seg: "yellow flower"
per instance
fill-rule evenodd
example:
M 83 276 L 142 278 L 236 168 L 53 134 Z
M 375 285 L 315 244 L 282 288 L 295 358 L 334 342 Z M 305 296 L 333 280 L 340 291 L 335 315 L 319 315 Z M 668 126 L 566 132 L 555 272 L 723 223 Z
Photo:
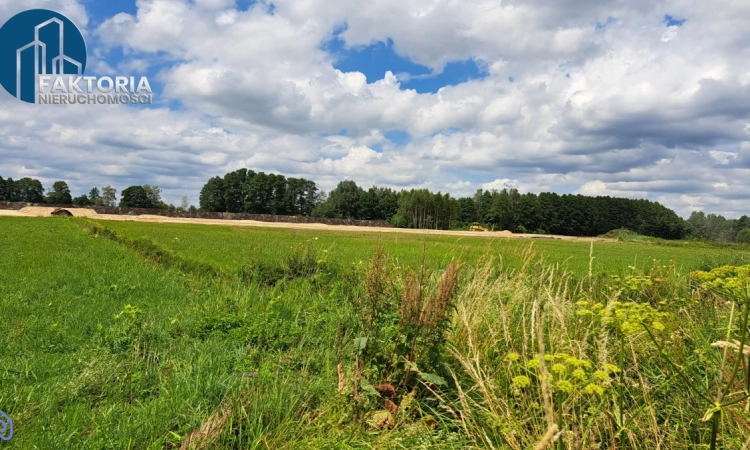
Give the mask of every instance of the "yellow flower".
M 611 364 L 605 364 L 604 366 L 605 370 L 606 370 L 611 373 L 618 373 L 622 370 L 620 368 L 615 365 Z
M 505 356 L 504 360 L 507 362 L 511 362 L 512 363 L 517 361 L 520 359 L 520 355 L 518 353 L 514 352 L 510 352 Z
M 594 379 L 602 381 L 609 381 L 610 377 L 608 373 L 604 371 L 600 370 L 596 370 L 592 375 Z
M 586 375 L 585 371 L 579 368 L 580 369 L 576 369 L 572 372 L 572 376 L 577 379 L 582 381 L 586 380 Z
M 528 377 L 521 375 L 514 377 L 512 381 L 514 387 L 520 388 L 524 388 L 530 385 L 530 380 Z
M 552 372 L 561 375 L 565 374 L 567 371 L 567 367 L 563 364 L 559 363 L 555 363 L 551 368 Z
M 603 395 L 605 389 L 601 386 L 592 383 L 587 385 L 584 389 L 584 393 L 590 395 Z
M 569 381 L 565 380 L 561 380 L 557 381 L 556 386 L 560 391 L 567 393 L 571 393 L 573 390 L 573 386 Z

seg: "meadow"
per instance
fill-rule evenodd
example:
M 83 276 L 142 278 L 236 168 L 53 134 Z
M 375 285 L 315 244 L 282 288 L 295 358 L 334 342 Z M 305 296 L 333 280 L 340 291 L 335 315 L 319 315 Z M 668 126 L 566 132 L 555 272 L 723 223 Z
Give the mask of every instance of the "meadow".
M 512 448 L 589 449 L 620 448 L 744 448 L 750 432 L 747 397 L 750 381 L 745 348 L 748 320 L 747 263 L 750 247 L 632 239 L 622 242 L 581 242 L 291 230 L 218 226 L 97 221 L 85 219 L 0 217 L 0 408 L 14 420 L 15 432 L 7 448 Z

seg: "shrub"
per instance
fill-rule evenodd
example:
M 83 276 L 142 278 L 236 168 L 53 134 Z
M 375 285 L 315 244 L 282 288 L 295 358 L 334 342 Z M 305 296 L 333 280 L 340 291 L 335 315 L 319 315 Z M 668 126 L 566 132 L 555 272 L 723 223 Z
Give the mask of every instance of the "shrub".
M 744 228 L 737 233 L 737 241 L 741 243 L 750 243 L 750 228 Z

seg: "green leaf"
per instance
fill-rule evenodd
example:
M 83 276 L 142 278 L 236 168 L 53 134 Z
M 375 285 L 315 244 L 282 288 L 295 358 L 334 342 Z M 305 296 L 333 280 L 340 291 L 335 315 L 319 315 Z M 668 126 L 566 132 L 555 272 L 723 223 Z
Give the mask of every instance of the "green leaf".
M 355 350 L 358 355 L 361 355 L 365 348 L 367 343 L 368 339 L 367 337 L 361 337 L 354 340 Z
M 438 375 L 430 373 L 419 372 L 419 376 L 425 381 L 438 386 L 446 386 L 447 382 L 443 378 Z
M 361 379 L 360 380 L 360 387 L 364 393 L 365 393 L 373 397 L 380 397 L 381 394 L 366 380 L 363 378 Z

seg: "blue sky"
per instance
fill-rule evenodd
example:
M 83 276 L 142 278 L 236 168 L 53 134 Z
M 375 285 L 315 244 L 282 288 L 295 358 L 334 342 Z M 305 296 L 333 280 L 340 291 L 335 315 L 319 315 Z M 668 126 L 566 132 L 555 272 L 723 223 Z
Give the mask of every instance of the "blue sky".
M 391 71 L 400 79 L 402 87 L 406 89 L 413 89 L 420 93 L 435 93 L 440 89 L 447 86 L 454 86 L 472 80 L 480 80 L 486 76 L 484 72 L 475 61 L 471 60 L 449 62 L 439 70 L 434 70 L 414 62 L 407 57 L 398 54 L 391 39 L 360 47 L 347 48 L 344 42 L 337 36 L 323 44 L 323 49 L 336 57 L 335 68 L 344 72 L 361 72 L 367 77 L 367 81 L 371 83 L 381 79 L 387 71 Z
M 25 8 L 44 7 L 63 12 L 85 30 L 89 54 L 88 75 L 146 75 L 156 91 L 154 106 L 117 108 L 65 107 L 32 109 L 0 91 L 0 176 L 34 176 L 47 184 L 65 178 L 77 194 L 110 183 L 122 190 L 131 184 L 156 184 L 163 188 L 166 201 L 177 202 L 186 194 L 194 204 L 206 179 L 241 167 L 313 179 L 326 191 L 344 179 L 402 189 L 425 187 L 463 197 L 479 189 L 512 187 L 531 192 L 550 191 L 643 198 L 659 201 L 685 216 L 698 209 L 734 217 L 748 213 L 750 178 L 750 50 L 743 44 L 750 41 L 750 6 L 726 0 L 710 4 L 672 0 L 549 2 L 448 1 L 268 0 L 30 0 L 24 3 L 0 0 L 0 23 Z

